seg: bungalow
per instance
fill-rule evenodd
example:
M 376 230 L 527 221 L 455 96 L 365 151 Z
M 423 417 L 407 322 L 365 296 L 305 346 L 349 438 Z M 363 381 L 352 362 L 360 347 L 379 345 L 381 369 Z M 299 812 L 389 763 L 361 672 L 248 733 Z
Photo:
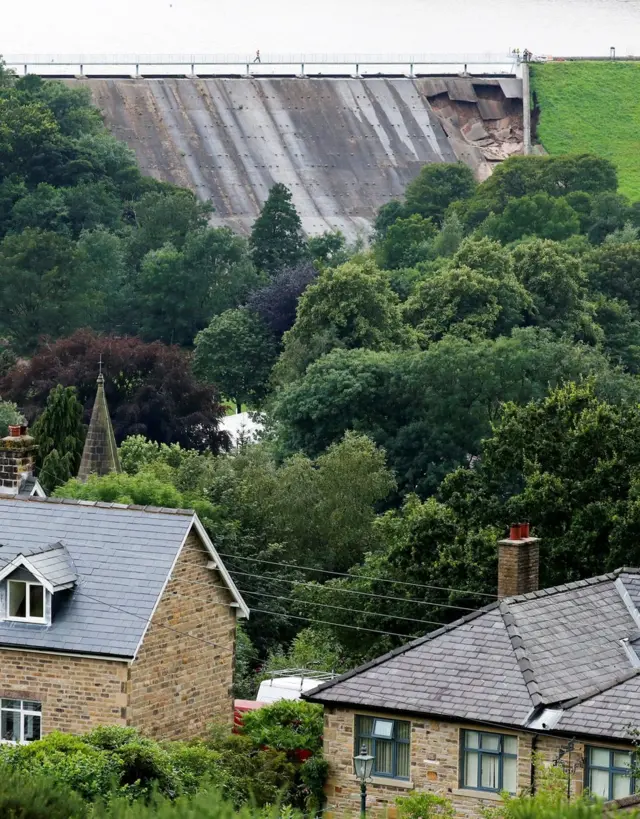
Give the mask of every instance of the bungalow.
M 339 814 L 357 811 L 359 788 L 352 759 L 363 745 L 375 760 L 368 791 L 368 805 L 378 812 L 412 790 L 429 791 L 449 797 L 458 813 L 474 817 L 501 799 L 502 790 L 515 794 L 535 787 L 534 752 L 546 763 L 562 765 L 567 772 L 572 795 L 586 789 L 608 800 L 622 799 L 637 790 L 631 766 L 632 727 L 640 727 L 640 570 L 626 568 L 597 577 L 538 591 L 539 543 L 529 535 L 528 526 L 512 528 L 509 538 L 499 543 L 499 594 L 496 602 L 307 692 L 304 699 L 325 705 L 324 751 L 331 767 L 327 787 L 328 810 Z

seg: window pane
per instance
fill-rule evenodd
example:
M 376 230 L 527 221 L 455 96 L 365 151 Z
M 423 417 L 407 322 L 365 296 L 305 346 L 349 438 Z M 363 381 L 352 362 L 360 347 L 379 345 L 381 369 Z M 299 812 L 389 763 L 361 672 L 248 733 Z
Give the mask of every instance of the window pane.
M 19 728 L 20 714 L 12 711 L 2 711 L 0 719 L 0 735 L 3 740 L 18 742 L 20 741 L 20 733 Z
M 368 735 L 372 734 L 373 730 L 373 721 L 374 721 L 372 717 L 359 716 L 357 719 L 358 733 L 362 735 Z
M 375 772 L 392 775 L 393 771 L 393 744 L 391 741 L 381 740 L 377 740 L 375 744 L 376 745 L 375 762 L 374 764 Z
M 36 618 L 44 618 L 44 587 L 37 585 L 31 585 L 29 588 L 29 595 L 30 601 L 29 616 Z
M 402 721 L 403 722 L 396 722 L 396 739 L 404 741 L 410 741 L 410 723 Z
M 500 759 L 497 755 L 483 754 L 481 757 L 481 787 L 494 790 L 499 790 L 499 765 Z
M 517 738 L 512 736 L 503 736 L 503 752 L 506 754 L 510 754 L 517 755 Z
M 464 786 L 471 788 L 478 788 L 478 767 L 479 755 L 474 752 L 466 752 L 464 756 Z
M 479 736 L 477 732 L 471 731 L 465 731 L 465 746 L 468 748 L 479 748 Z
M 596 766 L 604 767 L 608 768 L 610 763 L 610 754 L 607 749 L 595 748 L 590 748 L 590 757 L 591 765 Z
M 41 716 L 32 716 L 24 715 L 24 741 L 29 742 L 39 740 L 41 736 Z
M 22 582 L 10 581 L 9 584 L 9 616 L 14 617 L 26 617 L 26 584 Z
M 631 795 L 631 781 L 630 777 L 623 774 L 613 774 L 613 790 L 612 797 L 615 799 Z
M 608 800 L 609 796 L 609 773 L 606 771 L 592 769 L 590 773 L 590 790 L 593 795 L 602 797 Z
M 510 793 L 516 793 L 517 789 L 517 760 L 513 757 L 507 757 L 503 759 L 503 789 L 508 791 Z
M 2 708 L 20 709 L 21 705 L 21 701 L 19 700 L 6 699 L 2 699 L 0 704 Z
M 34 701 L 23 701 L 22 708 L 26 711 L 35 711 L 39 712 L 42 710 L 42 706 L 40 702 Z M 18 703 L 19 708 L 19 700 Z
M 499 750 L 500 739 L 499 735 L 490 734 L 486 734 L 482 733 L 481 738 L 482 748 L 489 750 Z
M 626 752 L 615 752 L 614 755 L 614 759 L 613 763 L 614 767 L 619 768 L 630 768 L 631 764 L 631 757 L 630 753 Z
M 406 744 L 398 744 L 396 748 L 397 759 L 396 772 L 397 776 L 409 778 L 410 772 L 410 746 L 407 742 Z
M 376 737 L 381 737 L 387 739 L 391 739 L 393 736 L 393 721 L 377 719 L 374 722 L 374 730 L 373 732 Z

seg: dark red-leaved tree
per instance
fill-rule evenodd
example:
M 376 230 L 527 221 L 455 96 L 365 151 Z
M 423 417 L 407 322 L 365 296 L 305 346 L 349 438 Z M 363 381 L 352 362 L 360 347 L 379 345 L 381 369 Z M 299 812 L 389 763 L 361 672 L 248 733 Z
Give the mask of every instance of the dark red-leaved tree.
M 65 339 L 43 343 L 30 361 L 17 364 L 0 382 L 0 394 L 4 400 L 15 401 L 31 423 L 44 408 L 49 391 L 58 384 L 76 387 L 79 399 L 85 408 L 84 420 L 88 423 L 95 395 L 100 356 L 105 377 L 105 390 L 118 444 L 128 435 L 139 434 L 161 443 L 178 443 L 185 447 L 220 451 L 228 446 L 228 435 L 219 429 L 219 421 L 223 413 L 214 387 L 197 382 L 192 374 L 190 354 L 175 346 L 167 346 L 160 342 L 146 343 L 134 337 L 102 336 L 84 328 Z

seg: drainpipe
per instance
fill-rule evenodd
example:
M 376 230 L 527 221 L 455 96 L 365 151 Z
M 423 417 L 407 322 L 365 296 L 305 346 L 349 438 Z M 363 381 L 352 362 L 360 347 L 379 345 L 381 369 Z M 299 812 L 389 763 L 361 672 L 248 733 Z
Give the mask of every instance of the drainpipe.
M 522 69 L 523 93 L 523 120 L 524 142 L 524 155 L 531 155 L 531 120 L 530 97 L 530 82 L 529 65 L 528 61 L 523 61 L 521 65 Z
M 534 757 L 537 747 L 538 739 L 538 735 L 534 734 L 532 737 L 531 746 L 531 795 L 534 796 L 536 792 L 535 770 Z

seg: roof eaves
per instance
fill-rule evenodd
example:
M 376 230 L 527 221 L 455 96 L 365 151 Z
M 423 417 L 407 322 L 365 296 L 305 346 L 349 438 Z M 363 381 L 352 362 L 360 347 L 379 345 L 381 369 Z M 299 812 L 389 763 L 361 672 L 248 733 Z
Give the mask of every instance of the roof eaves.
M 383 655 L 368 662 L 329 681 L 325 682 L 301 695 L 303 699 L 311 700 L 317 694 L 370 669 L 425 643 L 453 630 L 458 627 L 467 623 L 490 611 L 494 610 L 499 606 L 499 602 L 495 601 L 476 611 L 463 616 L 455 621 L 399 647 L 390 651 Z
M 517 603 L 572 590 L 575 589 L 597 584 L 616 579 L 620 572 L 630 570 L 619 570 L 584 580 L 575 581 L 515 596 L 504 598 L 504 602 L 509 603 Z M 640 574 L 640 570 L 632 570 Z
M 231 595 L 238 606 L 244 617 L 248 619 L 250 615 L 250 610 L 235 584 L 230 574 L 221 558 L 218 554 L 204 526 L 195 512 L 193 514 L 193 523 L 205 547 L 212 557 L 216 564 L 216 569 L 222 577 L 229 590 Z
M 523 677 L 524 682 L 534 707 L 541 705 L 543 700 L 538 684 L 535 678 L 534 670 L 525 648 L 524 641 L 518 628 L 515 616 L 510 610 L 507 601 L 501 601 L 499 605 L 499 609 L 518 664 L 519 669 Z

